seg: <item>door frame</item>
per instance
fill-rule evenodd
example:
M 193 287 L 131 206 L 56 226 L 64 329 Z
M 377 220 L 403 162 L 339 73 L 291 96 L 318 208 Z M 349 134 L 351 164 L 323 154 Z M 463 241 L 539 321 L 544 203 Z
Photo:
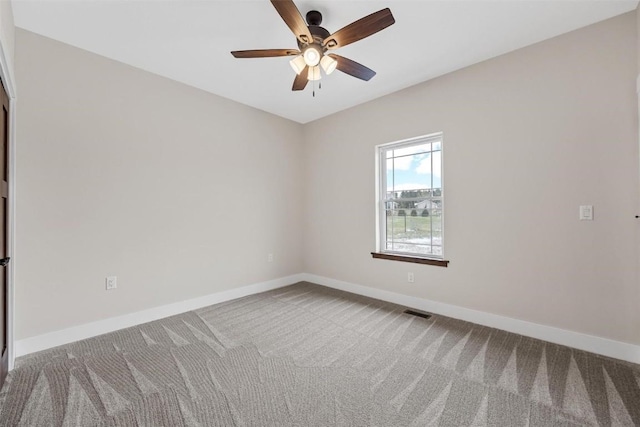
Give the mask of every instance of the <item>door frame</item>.
M 15 292 L 14 282 L 15 274 L 15 192 L 15 182 L 16 158 L 15 154 L 16 128 L 16 90 L 14 77 L 6 53 L 6 47 L 0 41 L 0 76 L 5 86 L 6 92 L 9 98 L 9 131 L 8 138 L 9 138 L 7 166 L 8 192 L 7 205 L 7 218 L 9 222 L 7 229 L 7 256 L 11 257 L 11 261 L 7 266 L 7 333 L 8 359 L 8 368 L 10 372 L 14 368 L 15 348 L 14 323 L 15 313 L 14 306 Z

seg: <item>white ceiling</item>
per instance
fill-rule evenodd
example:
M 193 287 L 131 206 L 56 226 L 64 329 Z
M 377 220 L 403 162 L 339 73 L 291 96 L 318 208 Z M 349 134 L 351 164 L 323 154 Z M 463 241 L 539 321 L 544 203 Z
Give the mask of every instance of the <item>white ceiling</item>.
M 296 48 L 296 40 L 268 0 L 170 0 L 13 0 L 15 22 L 19 27 L 243 103 L 301 123 L 308 122 L 455 70 L 543 40 L 635 9 L 639 0 L 467 0 L 413 0 L 359 1 L 297 0 L 296 4 L 303 15 L 314 8 L 324 15 L 322 26 L 332 32 L 364 16 L 389 6 L 397 21 L 393 26 L 335 52 L 370 67 L 378 73 L 371 81 L 365 82 L 338 72 L 322 79 L 322 87 L 313 98 L 310 85 L 302 92 L 291 92 L 291 86 L 295 75 L 288 63 L 289 58 L 235 59 L 228 53 L 232 50 L 275 48 Z

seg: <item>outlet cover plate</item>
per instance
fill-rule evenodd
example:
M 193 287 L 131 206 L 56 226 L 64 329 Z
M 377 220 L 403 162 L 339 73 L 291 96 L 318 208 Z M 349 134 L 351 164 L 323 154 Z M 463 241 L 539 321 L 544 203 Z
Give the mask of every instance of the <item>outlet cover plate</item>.
M 585 220 L 589 221 L 593 220 L 593 206 L 591 205 L 581 205 L 579 209 L 579 218 L 581 221 L 585 221 Z

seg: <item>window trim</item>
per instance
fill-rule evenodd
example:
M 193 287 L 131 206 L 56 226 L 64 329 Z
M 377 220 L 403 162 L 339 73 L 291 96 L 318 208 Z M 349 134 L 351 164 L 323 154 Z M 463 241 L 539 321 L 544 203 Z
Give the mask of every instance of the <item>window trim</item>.
M 376 229 L 376 251 L 371 253 L 374 258 L 434 265 L 447 267 L 449 262 L 445 257 L 445 216 L 444 165 L 444 132 L 437 132 L 429 134 L 392 142 L 381 144 L 375 146 L 375 177 Z M 389 147 L 400 148 L 426 143 L 434 142 L 438 140 L 441 144 L 441 168 L 442 174 L 441 178 L 442 200 L 441 214 L 442 228 L 442 255 L 438 256 L 419 254 L 408 252 L 394 251 L 388 250 L 384 247 L 386 227 L 386 211 L 384 205 L 385 196 L 387 192 L 386 171 L 386 163 L 382 161 L 383 154 Z

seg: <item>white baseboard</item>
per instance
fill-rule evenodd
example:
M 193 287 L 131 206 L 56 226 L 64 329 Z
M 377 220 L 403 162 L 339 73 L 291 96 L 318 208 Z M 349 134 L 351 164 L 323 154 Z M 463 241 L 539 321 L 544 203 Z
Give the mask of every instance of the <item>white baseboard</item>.
M 302 273 L 212 294 L 180 302 L 89 323 L 16 341 L 14 345 L 16 357 L 103 334 L 226 301 L 283 287 L 301 281 L 305 281 L 344 291 L 446 316 L 551 342 L 634 363 L 640 363 L 640 346 L 507 317 L 369 287 L 306 273 Z
M 156 320 L 211 305 L 254 294 L 264 292 L 293 284 L 305 279 L 302 274 L 297 274 L 211 294 L 205 296 L 153 308 L 124 315 L 105 319 L 40 335 L 19 340 L 14 343 L 14 353 L 16 357 L 43 350 L 125 328 Z
M 303 280 L 336 289 L 397 304 L 482 325 L 582 350 L 635 363 L 640 363 L 640 346 L 562 329 L 475 310 L 438 302 L 355 284 L 310 274 L 302 274 Z

